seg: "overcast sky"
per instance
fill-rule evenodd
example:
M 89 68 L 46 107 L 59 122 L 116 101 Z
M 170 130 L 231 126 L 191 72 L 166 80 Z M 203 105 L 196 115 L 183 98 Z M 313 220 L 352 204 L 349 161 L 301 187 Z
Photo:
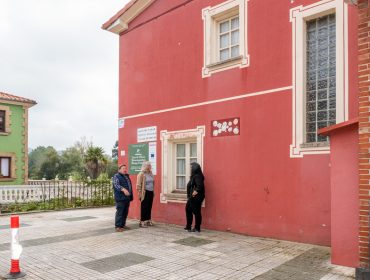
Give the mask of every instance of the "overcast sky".
M 38 146 L 53 146 L 58 150 L 62 150 L 72 145 L 83 136 L 92 141 L 97 146 L 101 146 L 109 154 L 117 138 L 118 100 L 118 36 L 114 34 L 101 29 L 101 25 L 125 5 L 129 0 L 0 0 L 0 91 L 36 100 L 38 104 L 29 110 L 29 147 L 34 148 Z

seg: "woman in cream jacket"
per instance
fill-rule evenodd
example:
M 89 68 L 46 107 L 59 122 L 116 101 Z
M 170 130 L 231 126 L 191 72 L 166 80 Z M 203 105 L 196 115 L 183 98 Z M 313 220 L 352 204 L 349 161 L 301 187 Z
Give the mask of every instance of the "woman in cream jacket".
M 151 163 L 147 161 L 142 164 L 141 172 L 137 175 L 137 191 L 139 198 L 141 202 L 141 212 L 140 227 L 154 226 L 151 219 L 151 213 L 153 201 L 154 193 L 154 177 L 151 170 Z

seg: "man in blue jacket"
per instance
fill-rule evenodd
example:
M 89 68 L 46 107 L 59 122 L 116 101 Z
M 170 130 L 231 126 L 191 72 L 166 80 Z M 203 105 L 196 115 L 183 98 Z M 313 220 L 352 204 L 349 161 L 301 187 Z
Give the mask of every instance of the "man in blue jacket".
M 125 229 L 129 229 L 126 225 L 126 221 L 128 214 L 130 203 L 133 199 L 133 194 L 131 181 L 127 172 L 126 166 L 127 165 L 123 164 L 119 166 L 118 172 L 113 176 L 112 180 L 114 192 L 114 196 L 116 204 L 115 227 L 117 232 L 121 232 Z

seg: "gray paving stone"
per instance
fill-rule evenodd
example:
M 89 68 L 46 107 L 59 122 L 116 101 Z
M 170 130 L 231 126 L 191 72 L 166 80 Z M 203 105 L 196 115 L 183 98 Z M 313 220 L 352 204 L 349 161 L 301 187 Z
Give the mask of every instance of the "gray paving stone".
M 10 229 L 10 225 L 8 224 L 6 225 L 0 225 L 0 229 Z M 32 225 L 29 224 L 21 223 L 20 225 L 21 229 L 23 227 L 28 227 Z
M 275 279 L 278 280 L 290 279 L 301 280 L 317 280 L 321 278 L 325 275 L 331 271 L 327 267 L 320 265 L 330 257 L 329 248 L 313 248 L 298 256 L 287 262 L 253 278 L 255 280 Z
M 183 245 L 187 246 L 196 247 L 205 245 L 211 243 L 215 242 L 214 241 L 208 240 L 202 238 L 192 237 L 189 237 L 182 239 L 172 242 L 174 243 Z
M 96 217 L 90 216 L 83 216 L 79 217 L 75 217 L 60 219 L 67 222 L 83 221 L 84 220 L 96 219 Z
M 143 263 L 152 260 L 153 258 L 138 254 L 134 253 L 124 253 L 126 254 L 117 255 L 109 257 L 83 263 L 81 265 L 87 268 L 103 273 L 109 272 L 127 267 L 134 265 Z
M 57 236 L 41 238 L 39 238 L 23 241 L 22 244 L 23 247 L 28 247 L 37 246 L 55 243 L 74 240 L 82 239 L 88 237 L 103 235 L 108 234 L 114 232 L 114 228 L 110 227 L 110 228 L 101 229 L 73 234 L 68 234 Z M 10 243 L 4 243 L 0 244 L 0 251 L 5 251 L 10 249 Z

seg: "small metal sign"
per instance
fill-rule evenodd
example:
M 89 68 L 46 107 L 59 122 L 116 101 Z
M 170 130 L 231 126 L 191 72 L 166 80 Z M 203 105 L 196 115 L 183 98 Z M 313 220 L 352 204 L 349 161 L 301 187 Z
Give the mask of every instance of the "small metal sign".
M 124 128 L 125 123 L 125 119 L 123 118 L 119 118 L 118 123 L 118 127 L 119 129 Z
M 155 126 L 150 126 L 152 127 L 139 128 L 137 131 L 137 142 L 145 142 L 156 141 L 157 139 L 157 127 Z

